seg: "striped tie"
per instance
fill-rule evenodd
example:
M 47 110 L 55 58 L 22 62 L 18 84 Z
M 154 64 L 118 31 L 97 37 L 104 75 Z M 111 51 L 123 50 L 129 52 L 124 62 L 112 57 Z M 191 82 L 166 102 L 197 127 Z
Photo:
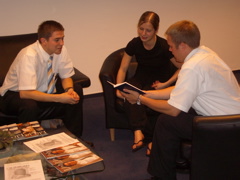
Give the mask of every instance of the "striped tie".
M 47 71 L 48 79 L 48 88 L 47 93 L 50 94 L 54 93 L 56 92 L 55 83 L 55 76 L 52 69 L 52 64 L 53 56 L 50 56 L 50 59 L 48 61 L 48 73 Z

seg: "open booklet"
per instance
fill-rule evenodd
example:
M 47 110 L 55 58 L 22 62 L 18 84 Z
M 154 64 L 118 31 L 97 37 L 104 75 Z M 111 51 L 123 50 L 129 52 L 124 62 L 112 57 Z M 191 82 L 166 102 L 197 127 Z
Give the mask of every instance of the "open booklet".
M 76 169 L 95 163 L 104 160 L 95 154 L 83 144 L 79 141 L 74 143 L 48 150 L 41 153 L 47 160 L 53 166 L 62 173 L 63 173 Z
M 47 133 L 44 129 L 39 123 L 38 121 L 31 121 L 33 122 L 20 123 L 16 124 L 16 123 L 8 125 L 0 126 L 0 130 L 4 131 L 8 131 L 9 133 L 13 135 L 13 140 L 15 141 L 32 138 L 39 137 L 47 135 Z
M 117 84 L 113 84 L 112 82 L 108 81 L 107 82 L 113 86 L 115 88 L 125 93 L 128 93 L 123 91 L 125 90 L 122 89 L 127 89 L 131 90 L 136 91 L 140 94 L 145 94 L 145 92 L 144 92 L 140 89 L 127 82 L 125 82 Z
M 103 159 L 91 151 L 90 149 L 77 139 L 73 138 L 66 134 L 67 133 L 62 132 L 62 133 L 55 134 L 53 135 L 40 138 L 30 141 L 25 142 L 23 143 L 36 152 L 40 153 L 50 164 L 62 173 L 63 173 L 76 169 L 95 163 L 103 160 Z

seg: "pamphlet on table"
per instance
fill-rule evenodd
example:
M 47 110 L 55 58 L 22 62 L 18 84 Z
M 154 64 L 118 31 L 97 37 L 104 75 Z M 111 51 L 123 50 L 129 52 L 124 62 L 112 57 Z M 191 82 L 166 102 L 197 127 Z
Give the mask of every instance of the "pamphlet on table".
M 5 180 L 16 180 L 20 179 L 35 180 L 45 180 L 45 178 L 42 166 L 41 160 L 34 160 L 32 161 L 25 161 L 21 162 L 4 164 L 4 174 Z
M 38 153 L 59 147 L 68 145 L 74 143 L 78 142 L 78 140 L 74 138 L 70 137 L 70 136 L 63 132 L 61 133 L 60 133 L 44 137 L 36 139 L 29 141 L 24 142 L 24 144 L 28 146 L 30 148 L 35 152 Z
M 58 170 L 62 173 L 63 173 L 76 169 L 95 163 L 103 160 L 103 159 L 90 150 L 90 149 L 77 139 L 75 139 L 63 132 L 64 133 L 60 133 L 53 135 L 44 137 L 26 142 L 23 143 L 36 152 L 41 154 L 46 160 Z
M 8 131 L 9 133 L 13 135 L 13 137 L 12 135 L 14 141 L 22 140 L 27 139 L 39 137 L 46 136 L 47 134 L 47 133 L 44 129 L 39 123 L 38 121 L 31 121 L 33 122 L 19 123 L 15 123 L 8 125 L 0 126 L 0 130 L 4 131 Z

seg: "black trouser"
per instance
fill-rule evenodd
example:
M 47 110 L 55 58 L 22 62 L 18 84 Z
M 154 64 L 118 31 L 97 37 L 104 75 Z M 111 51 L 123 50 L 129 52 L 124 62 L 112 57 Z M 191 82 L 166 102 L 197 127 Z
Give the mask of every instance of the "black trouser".
M 160 115 L 155 126 L 154 134 L 153 139 L 153 144 L 149 161 L 148 168 L 148 172 L 152 175 L 163 179 L 164 180 L 176 180 L 176 161 L 177 153 L 179 152 L 179 148 L 181 139 L 187 139 L 191 140 L 192 136 L 192 122 L 196 114 L 188 113 L 181 112 L 177 117 L 170 116 L 165 114 Z
M 79 138 L 82 134 L 83 123 L 82 120 L 82 112 L 83 94 L 81 85 L 75 84 L 74 89 L 80 97 L 79 103 L 74 105 L 66 104 L 51 102 L 39 102 L 34 100 L 28 99 L 21 99 L 19 93 L 20 92 L 7 91 L 2 99 L 2 106 L 1 108 L 2 112 L 8 115 L 17 115 L 19 122 L 41 121 L 42 120 L 57 118 L 61 118 L 63 121 L 65 126 L 74 134 Z M 57 90 L 57 93 L 62 93 L 63 91 L 61 87 L 60 90 Z
M 146 141 L 148 143 L 152 141 L 153 132 L 155 125 L 156 120 L 160 113 L 157 112 L 143 105 L 132 104 L 127 101 L 124 104 L 124 110 L 128 118 L 130 127 L 133 131 L 137 130 L 141 130 L 143 133 L 145 138 L 144 141 Z M 133 79 L 128 80 L 128 82 L 137 87 L 144 90 L 148 90 L 153 89 L 150 85 L 143 85 L 142 86 L 143 82 L 141 82 L 136 79 L 132 78 Z

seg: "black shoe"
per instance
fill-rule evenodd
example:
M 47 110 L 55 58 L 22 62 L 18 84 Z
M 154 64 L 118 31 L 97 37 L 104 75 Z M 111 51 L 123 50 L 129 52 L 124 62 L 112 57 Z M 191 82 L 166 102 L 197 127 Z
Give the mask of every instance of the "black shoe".
M 151 179 L 145 179 L 148 180 L 163 180 L 160 178 L 155 176 L 153 177 L 149 178 Z
M 176 168 L 177 172 L 184 173 L 188 173 L 190 170 L 190 162 L 188 160 L 184 159 L 178 159 L 176 162 Z
M 143 140 L 139 140 L 137 143 L 133 143 L 132 147 L 133 146 L 136 145 L 136 148 L 132 148 L 132 152 L 136 152 L 146 146 L 146 145 Z M 140 144 L 140 145 L 137 144 L 141 143 Z

